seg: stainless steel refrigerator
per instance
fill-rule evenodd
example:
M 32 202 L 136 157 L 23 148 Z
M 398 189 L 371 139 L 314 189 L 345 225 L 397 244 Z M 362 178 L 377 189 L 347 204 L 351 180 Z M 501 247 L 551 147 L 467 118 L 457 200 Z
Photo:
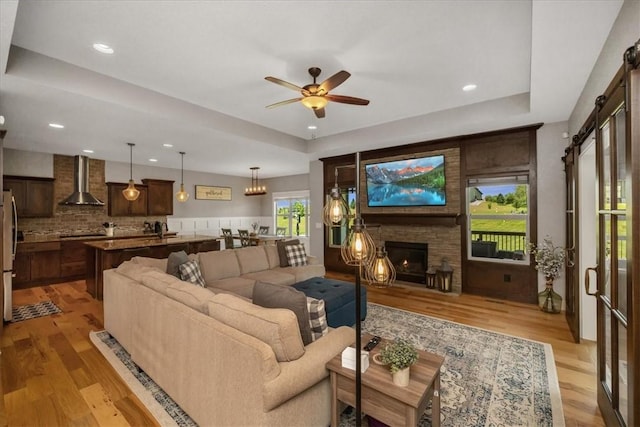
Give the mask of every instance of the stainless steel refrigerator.
M 16 249 L 18 224 L 17 226 L 17 212 L 14 198 L 11 191 L 3 191 L 3 260 L 4 305 L 3 310 L 3 317 L 6 322 L 12 320 L 12 288 L 13 266 Z

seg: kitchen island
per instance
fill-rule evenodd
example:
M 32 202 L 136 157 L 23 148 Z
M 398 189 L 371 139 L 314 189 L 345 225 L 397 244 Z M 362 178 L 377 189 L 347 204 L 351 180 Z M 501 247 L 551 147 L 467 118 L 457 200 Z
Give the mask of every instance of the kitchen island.
M 188 253 L 195 253 L 216 250 L 220 250 L 220 242 L 218 237 L 194 235 L 193 236 L 159 237 L 150 237 L 135 239 L 116 239 L 85 242 L 87 254 L 87 271 L 86 282 L 87 290 L 95 299 L 102 300 L 103 296 L 103 271 L 114 268 L 135 256 L 142 256 L 154 258 L 167 258 L 170 253 L 183 250 Z

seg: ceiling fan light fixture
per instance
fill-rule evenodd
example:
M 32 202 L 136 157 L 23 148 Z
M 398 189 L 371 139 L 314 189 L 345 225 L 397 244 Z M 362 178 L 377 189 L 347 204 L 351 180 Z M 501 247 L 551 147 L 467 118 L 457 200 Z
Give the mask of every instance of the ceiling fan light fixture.
M 324 108 L 328 102 L 326 98 L 322 96 L 313 95 L 305 97 L 300 102 L 306 107 L 313 110 L 320 109 Z

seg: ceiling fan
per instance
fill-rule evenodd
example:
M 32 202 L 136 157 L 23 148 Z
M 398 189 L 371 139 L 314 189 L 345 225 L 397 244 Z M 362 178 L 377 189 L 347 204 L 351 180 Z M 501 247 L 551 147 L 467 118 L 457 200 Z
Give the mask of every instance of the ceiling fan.
M 355 105 L 368 105 L 370 101 L 365 99 L 347 96 L 329 94 L 330 91 L 341 84 L 349 78 L 351 74 L 343 70 L 338 72 L 321 83 L 317 85 L 316 78 L 321 74 L 321 69 L 316 67 L 311 67 L 308 71 L 313 78 L 313 83 L 300 87 L 296 85 L 271 76 L 265 78 L 266 80 L 300 92 L 302 97 L 290 99 L 269 105 L 265 108 L 272 108 L 300 101 L 306 107 L 312 109 L 318 118 L 325 118 L 325 113 L 324 108 L 329 101 Z

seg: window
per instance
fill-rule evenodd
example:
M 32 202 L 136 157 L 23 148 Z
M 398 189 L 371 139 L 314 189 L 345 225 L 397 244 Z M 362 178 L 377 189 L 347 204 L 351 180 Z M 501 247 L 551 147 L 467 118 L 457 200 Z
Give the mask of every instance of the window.
M 355 209 L 355 200 L 356 196 L 355 187 L 349 188 L 341 188 L 342 197 L 347 201 L 349 208 L 349 220 L 343 225 L 338 225 L 329 227 L 328 232 L 329 233 L 328 240 L 330 247 L 340 247 L 345 239 L 346 239 L 348 232 L 353 224 L 353 213 Z M 328 194 L 325 203 L 327 203 L 330 197 Z
M 309 230 L 308 220 L 309 216 L 309 196 L 308 192 L 298 192 L 294 194 L 274 194 L 273 200 L 275 224 L 275 231 L 279 228 L 286 228 L 285 236 L 309 236 Z
M 529 239 L 529 189 L 527 176 L 513 176 L 509 177 L 469 179 L 467 187 L 468 243 L 468 259 L 502 261 L 528 264 L 528 257 L 525 256 L 527 243 Z

